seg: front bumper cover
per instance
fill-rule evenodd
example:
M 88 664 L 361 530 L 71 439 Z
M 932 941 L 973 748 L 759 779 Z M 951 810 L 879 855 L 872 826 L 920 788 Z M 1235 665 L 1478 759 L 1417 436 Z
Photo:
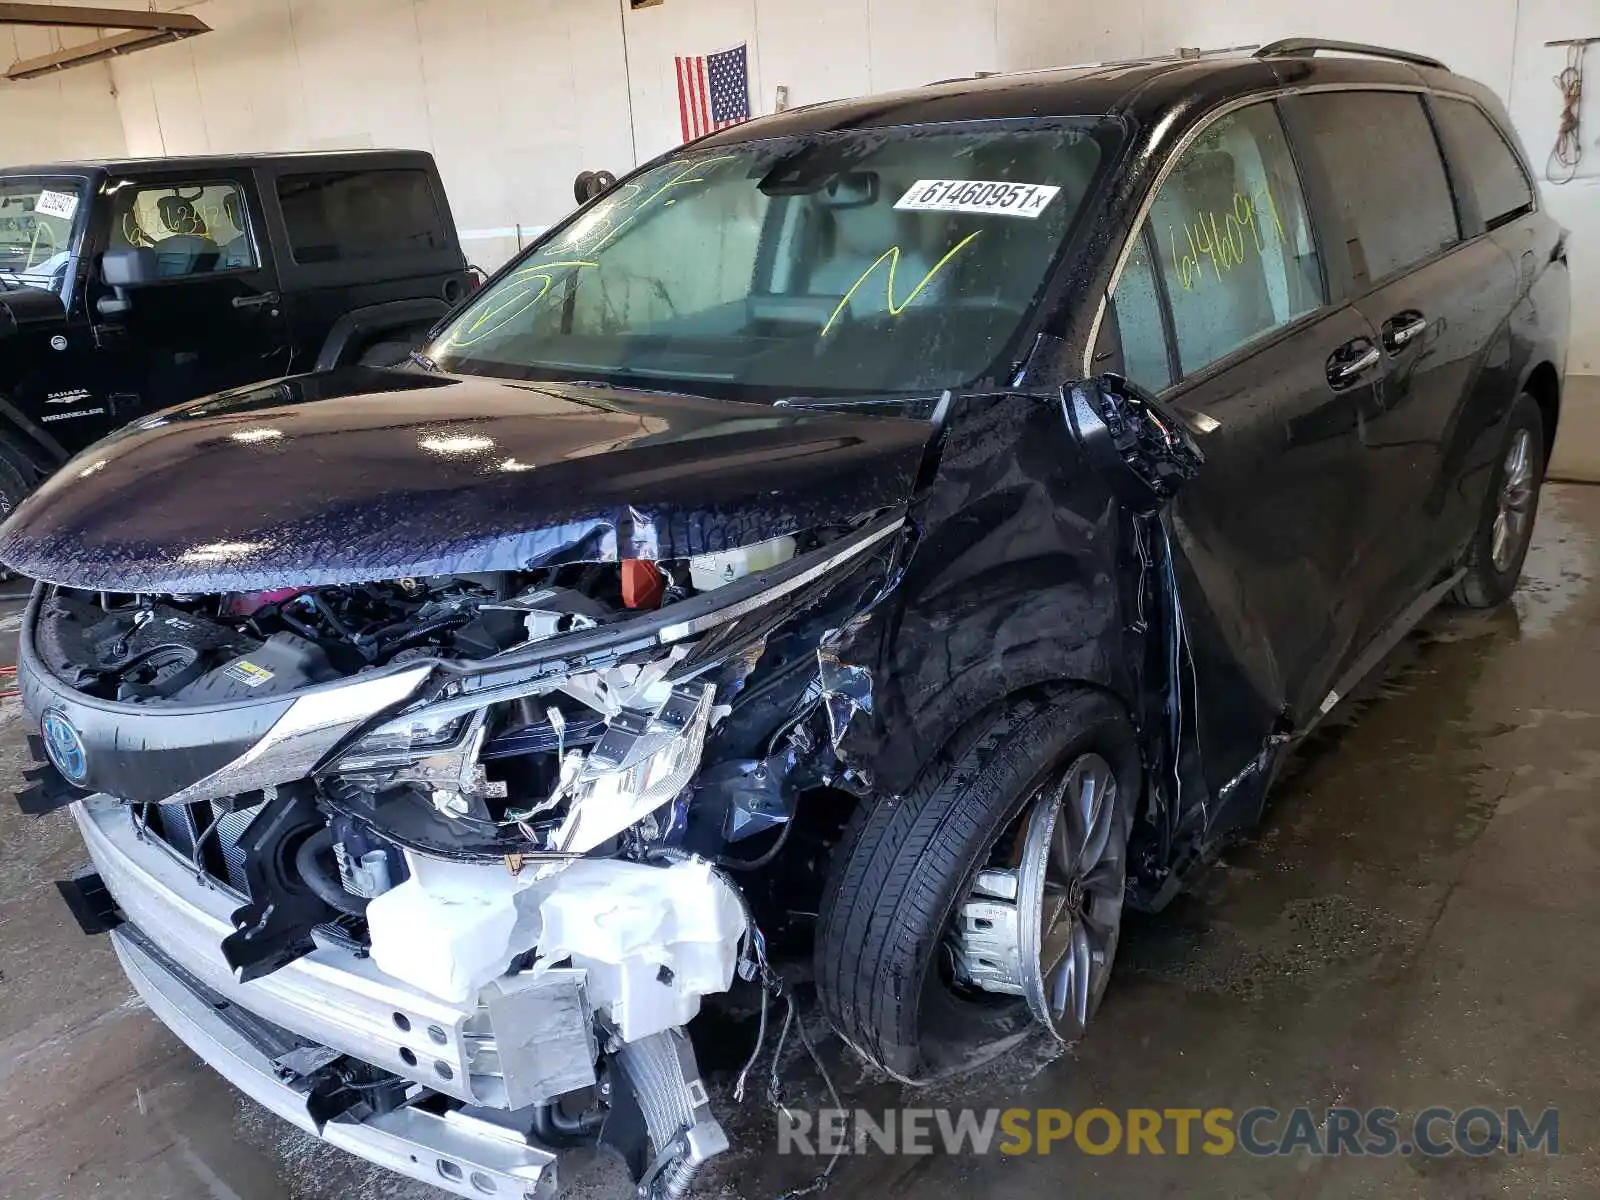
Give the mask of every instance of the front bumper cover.
M 141 835 L 126 806 L 106 797 L 95 795 L 71 807 L 95 867 L 125 918 L 182 968 L 218 995 L 311 1041 L 351 1055 L 467 1103 L 494 1108 L 506 1107 L 504 1084 L 486 1014 L 474 1003 L 451 1003 L 399 983 L 379 971 L 371 961 L 339 948 L 318 948 L 269 975 L 240 984 L 221 952 L 221 943 L 233 930 L 230 917 L 240 900 L 209 881 L 153 837 Z
M 321 946 L 268 975 L 242 982 L 230 971 L 219 947 L 237 897 L 136 823 L 129 805 L 95 795 L 71 806 L 98 875 L 97 894 L 83 896 L 96 913 L 115 904 L 110 936 L 130 982 L 155 1014 L 210 1066 L 259 1103 L 303 1130 L 385 1167 L 467 1197 L 502 1196 L 549 1200 L 558 1193 L 556 1152 L 529 1134 L 528 1108 L 597 1084 L 591 998 L 598 984 L 578 965 L 502 980 L 460 1005 L 427 994 L 382 974 L 369 958 L 337 945 Z M 618 1145 L 634 1169 L 643 1196 L 680 1196 L 704 1160 L 728 1147 L 726 1136 L 712 1114 L 689 1040 L 676 1026 L 620 1045 L 612 1059 L 645 1127 Z M 304 1051 L 351 1056 L 418 1085 L 396 1109 L 339 1102 L 340 1084 L 329 1093 L 321 1068 L 302 1066 Z M 463 1107 L 435 1103 L 440 1095 L 462 1100 Z M 650 1146 L 652 1156 L 631 1162 Z
M 71 806 L 98 875 L 125 919 L 109 933 L 130 982 L 157 1017 L 202 1059 L 250 1097 L 299 1128 L 396 1172 L 468 1197 L 496 1196 L 546 1200 L 557 1193 L 556 1155 L 516 1132 L 460 1109 L 442 1113 L 411 1105 L 357 1120 L 348 1114 L 320 1123 L 305 1094 L 280 1077 L 272 1055 L 219 1013 L 223 1000 L 283 1031 L 382 1067 L 481 1110 L 505 1108 L 505 1084 L 487 1011 L 476 1004 L 450 1004 L 388 979 L 367 959 L 338 948 L 318 949 L 265 977 L 242 984 L 233 977 L 219 949 L 238 899 L 199 873 L 162 842 L 140 832 L 127 806 L 98 795 Z M 551 1090 L 581 1086 L 568 1055 L 548 1081 Z M 584 1011 L 581 972 L 570 972 L 573 994 L 565 1007 Z
M 122 927 L 111 932 L 112 942 L 129 981 L 154 1014 L 206 1063 L 261 1106 L 305 1132 L 395 1172 L 475 1200 L 487 1195 L 535 1200 L 550 1200 L 558 1191 L 556 1154 L 530 1144 L 517 1134 L 457 1110 L 440 1115 L 411 1105 L 360 1120 L 337 1118 L 319 1125 L 308 1109 L 307 1097 L 280 1079 L 268 1055 L 222 1019 L 213 1004 L 147 949 L 143 938 Z

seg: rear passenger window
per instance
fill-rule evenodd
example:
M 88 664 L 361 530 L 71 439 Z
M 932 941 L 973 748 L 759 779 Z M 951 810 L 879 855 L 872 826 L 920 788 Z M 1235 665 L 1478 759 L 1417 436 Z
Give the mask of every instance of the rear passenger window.
M 1412 265 L 1459 240 L 1456 214 L 1437 141 L 1419 95 L 1401 92 L 1336 92 L 1307 95 L 1304 104 L 1316 147 L 1327 168 L 1335 198 L 1343 214 L 1353 271 L 1359 279 L 1375 281 Z
M 277 189 L 295 261 L 303 265 L 430 253 L 450 245 L 427 172 L 417 170 L 395 169 L 306 174 L 281 177 Z
M 1436 114 L 1454 151 L 1454 159 L 1465 177 L 1464 182 L 1473 195 L 1487 228 L 1492 229 L 1532 209 L 1534 200 L 1532 188 L 1516 155 L 1494 123 L 1476 104 L 1461 100 L 1437 98 L 1434 103 Z
M 1297 173 L 1274 104 L 1261 102 L 1215 121 L 1185 150 L 1155 197 L 1146 225 L 1155 244 L 1155 264 L 1170 311 L 1180 370 L 1190 374 L 1322 305 L 1322 275 Z M 1137 383 L 1136 369 L 1158 381 L 1166 372 L 1156 296 L 1142 238 L 1133 250 L 1118 285 L 1117 310 L 1126 368 Z

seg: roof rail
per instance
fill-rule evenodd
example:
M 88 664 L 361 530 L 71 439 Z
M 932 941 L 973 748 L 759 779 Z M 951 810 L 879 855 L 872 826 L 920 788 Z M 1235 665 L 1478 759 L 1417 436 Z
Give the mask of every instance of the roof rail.
M 1256 58 L 1291 57 L 1312 57 L 1319 51 L 1333 51 L 1389 59 L 1442 70 L 1449 70 L 1446 64 L 1435 58 L 1408 51 L 1361 43 L 1313 38 L 1286 38 L 1262 46 L 1254 53 Z
M 953 77 L 937 80 L 924 85 L 929 87 L 995 77 L 1013 77 L 1050 74 L 1067 70 L 1085 70 L 1107 67 L 1119 67 L 1172 62 L 1188 62 L 1222 56 L 1246 53 L 1257 49 L 1257 42 L 1233 46 L 1212 48 L 1179 47 L 1167 54 L 1152 54 L 1129 58 L 1076 62 L 1010 71 L 976 71 L 973 75 Z

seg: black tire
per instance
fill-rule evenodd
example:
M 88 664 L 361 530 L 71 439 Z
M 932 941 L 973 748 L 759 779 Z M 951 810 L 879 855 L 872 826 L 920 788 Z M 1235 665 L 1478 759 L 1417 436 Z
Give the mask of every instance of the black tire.
M 819 999 L 835 1030 L 867 1059 L 904 1081 L 954 1073 L 984 1060 L 985 1052 L 1034 1027 L 1027 1004 L 1018 997 L 958 995 L 941 975 L 941 942 L 979 869 L 989 864 L 1002 838 L 1013 833 L 1028 802 L 1056 769 L 1077 756 L 1093 751 L 1110 763 L 1118 783 L 1117 835 L 1126 842 L 1142 780 L 1135 734 L 1120 704 L 1101 692 L 1074 687 L 1046 696 L 1016 698 L 970 724 L 928 767 L 905 798 L 864 804 L 852 820 L 835 855 L 823 896 L 814 951 Z
M 1464 606 L 1481 609 L 1496 608 L 1510 598 L 1518 582 L 1531 539 L 1545 469 L 1542 418 L 1537 402 L 1525 392 L 1515 402 L 1508 420 L 1506 431 L 1493 465 L 1489 488 L 1477 528 L 1474 532 L 1463 564 L 1466 573 L 1452 592 L 1453 599 Z M 1517 529 L 1515 545 L 1510 545 L 1497 567 L 1495 557 L 1496 525 L 1507 490 L 1508 457 L 1523 434 L 1530 459 L 1531 472 L 1525 522 Z
M 6 519 L 33 489 L 29 481 L 30 473 L 26 474 L 18 462 L 26 460 L 20 452 L 0 438 L 0 521 Z

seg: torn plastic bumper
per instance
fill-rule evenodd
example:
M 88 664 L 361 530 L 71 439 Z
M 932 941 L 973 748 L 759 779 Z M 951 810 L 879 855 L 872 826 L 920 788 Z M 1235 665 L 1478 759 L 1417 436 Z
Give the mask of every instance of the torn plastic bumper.
M 309 1096 L 285 1080 L 268 1051 L 224 1020 L 214 1001 L 153 952 L 146 941 L 132 931 L 120 928 L 111 934 L 119 960 L 132 985 L 154 1014 L 206 1063 L 253 1100 L 306 1133 L 402 1175 L 475 1200 L 490 1194 L 532 1200 L 548 1200 L 558 1194 L 557 1154 L 489 1121 L 476 1118 L 459 1108 L 441 1114 L 412 1104 L 360 1117 L 347 1114 L 319 1123 Z
M 244 982 L 230 969 L 220 945 L 238 899 L 211 882 L 163 842 L 142 832 L 129 806 L 96 795 L 71 809 L 119 922 L 110 931 L 126 974 L 157 1016 L 227 1080 L 297 1127 L 389 1168 L 465 1196 L 506 1195 L 543 1199 L 557 1193 L 555 1152 L 518 1125 L 517 1117 L 602 1083 L 596 1064 L 611 1053 L 621 1085 L 611 1095 L 638 1108 L 654 1141 L 627 1146 L 635 1160 L 644 1144 L 658 1147 L 654 1160 L 633 1162 L 644 1197 L 680 1197 L 704 1160 L 727 1147 L 679 1024 L 697 1010 L 701 993 L 728 987 L 746 922 L 739 898 L 704 862 L 684 861 L 661 867 L 593 860 L 495 892 L 494 880 L 519 881 L 483 865 L 431 862 L 401 894 L 373 946 L 412 973 L 454 947 L 441 938 L 441 926 L 461 901 L 471 910 L 463 924 L 476 938 L 516 922 L 516 897 L 534 898 L 535 931 L 549 949 L 534 969 L 507 976 L 501 963 L 489 983 L 445 999 L 385 973 L 377 959 L 324 943 L 267 975 Z M 285 1064 L 282 1045 L 295 1045 L 322 1062 L 347 1055 L 396 1079 L 406 1099 L 382 1112 L 344 1103 L 329 1110 Z M 609 1017 L 612 1044 L 596 1045 L 596 1012 Z M 421 1101 L 450 1097 L 460 1106 Z M 414 953 L 400 954 L 404 934 Z
M 193 868 L 154 837 L 142 836 L 127 806 L 98 795 L 76 804 L 72 808 L 92 861 L 124 917 L 189 974 L 218 995 L 308 1039 L 371 1063 L 464 1102 L 496 1108 L 508 1106 L 496 1044 L 478 1003 L 446 1002 L 388 977 L 368 958 L 356 957 L 343 948 L 321 946 L 264 977 L 241 984 L 221 952 L 239 899 L 204 881 Z

